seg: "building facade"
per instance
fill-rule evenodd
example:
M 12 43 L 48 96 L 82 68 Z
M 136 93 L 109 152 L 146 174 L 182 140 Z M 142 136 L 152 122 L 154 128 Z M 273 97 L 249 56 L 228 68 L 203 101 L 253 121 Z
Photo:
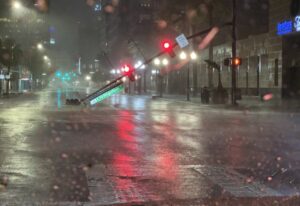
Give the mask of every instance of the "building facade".
M 297 33 L 298 17 L 291 17 L 290 8 L 291 1 L 269 0 L 269 18 L 268 31 L 261 34 L 250 36 L 237 42 L 237 55 L 243 59 L 243 64 L 237 69 L 237 87 L 242 90 L 244 95 L 260 96 L 269 93 L 280 98 L 283 97 L 299 97 L 300 85 L 299 86 L 300 76 L 300 32 Z M 231 88 L 231 68 L 223 66 L 223 60 L 231 55 L 231 42 L 230 42 L 220 45 L 214 47 L 214 60 L 221 65 L 221 74 L 223 86 L 227 88 Z M 208 70 L 207 65 L 203 64 L 203 60 L 208 57 L 204 54 L 201 59 L 198 67 L 200 71 L 198 74 L 198 87 L 202 87 L 207 86 L 207 74 Z M 214 85 L 217 85 L 217 71 L 214 71 Z M 290 25 L 290 31 L 284 31 L 285 26 Z
M 13 7 L 12 1 L 1 1 L 0 6 L 0 36 L 1 40 L 6 41 L 5 39 L 9 39 L 14 41 L 16 47 L 21 50 L 23 54 L 23 58 L 20 59 L 18 63 L 10 68 L 10 74 L 8 74 L 8 68 L 3 65 L 0 65 L 0 73 L 1 75 L 0 82 L 3 93 L 7 83 L 12 91 L 16 92 L 21 89 L 27 87 L 23 85 L 29 85 L 30 78 L 26 74 L 24 77 L 24 73 L 28 74 L 28 71 L 32 69 L 30 62 L 32 62 L 29 57 L 32 52 L 32 49 L 36 47 L 39 42 L 45 45 L 49 44 L 49 34 L 48 29 L 47 14 L 38 13 L 35 9 L 33 5 L 25 1 L 21 1 L 21 5 L 17 8 Z M 10 81 L 6 81 L 9 76 Z

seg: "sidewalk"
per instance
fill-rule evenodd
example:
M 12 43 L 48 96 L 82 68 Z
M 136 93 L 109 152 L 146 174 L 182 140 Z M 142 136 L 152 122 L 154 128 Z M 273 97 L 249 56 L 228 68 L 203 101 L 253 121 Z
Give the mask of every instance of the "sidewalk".
M 243 95 L 242 100 L 237 101 L 238 105 L 236 106 L 232 106 L 229 101 L 227 104 L 202 104 L 201 102 L 201 98 L 199 97 L 193 97 L 189 98 L 191 99 L 190 103 L 199 104 L 213 108 L 219 108 L 239 110 L 260 111 L 268 111 L 289 112 L 300 112 L 300 100 L 292 99 L 288 99 L 290 100 L 276 98 L 268 100 L 268 101 L 261 100 L 261 98 L 256 96 L 244 96 Z M 186 96 L 184 95 L 169 95 L 165 94 L 162 98 L 156 96 L 157 99 L 170 100 L 185 102 L 188 102 Z
M 17 97 L 18 97 L 24 93 L 20 93 L 14 92 L 12 93 L 8 94 L 10 95 L 4 94 L 0 94 L 0 99 L 12 98 Z

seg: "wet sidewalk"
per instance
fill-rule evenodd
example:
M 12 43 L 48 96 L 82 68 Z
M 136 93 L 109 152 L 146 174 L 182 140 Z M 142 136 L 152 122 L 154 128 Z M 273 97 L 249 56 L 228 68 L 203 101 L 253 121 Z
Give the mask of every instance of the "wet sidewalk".
M 227 104 L 213 104 L 211 103 L 207 104 L 203 104 L 200 97 L 190 97 L 190 101 L 187 101 L 187 99 L 186 95 L 163 95 L 163 97 L 162 98 L 156 95 L 155 94 L 153 99 L 159 99 L 171 101 L 177 101 L 189 103 L 196 104 L 210 108 L 229 109 L 239 110 L 260 111 L 266 111 L 289 112 L 300 112 L 300 100 L 294 99 L 288 99 L 272 98 L 265 100 L 257 96 L 243 96 L 242 99 L 237 101 L 238 105 L 236 106 L 232 106 L 229 101 Z

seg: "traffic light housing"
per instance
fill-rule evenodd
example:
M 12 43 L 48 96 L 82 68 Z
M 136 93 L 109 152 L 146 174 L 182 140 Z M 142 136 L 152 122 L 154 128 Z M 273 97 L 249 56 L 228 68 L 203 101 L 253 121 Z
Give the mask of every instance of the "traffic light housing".
M 173 42 L 170 40 L 166 39 L 161 42 L 161 46 L 164 52 L 169 54 L 170 56 L 170 57 L 174 58 L 176 55 L 173 49 Z
M 242 59 L 240 57 L 237 57 L 233 58 L 226 58 L 224 61 L 224 65 L 227 66 L 237 66 L 235 67 L 242 65 Z
M 135 81 L 134 70 L 135 69 L 131 66 L 127 64 L 124 64 L 121 69 L 122 73 L 127 76 L 128 76 L 128 77 L 131 81 Z

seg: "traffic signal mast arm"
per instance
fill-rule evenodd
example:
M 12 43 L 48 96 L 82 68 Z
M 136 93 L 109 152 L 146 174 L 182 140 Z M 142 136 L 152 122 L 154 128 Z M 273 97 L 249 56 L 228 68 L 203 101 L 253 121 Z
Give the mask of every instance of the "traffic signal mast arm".
M 118 82 L 121 82 L 124 77 L 126 77 L 126 75 L 123 75 L 119 77 L 103 87 L 99 89 L 93 93 L 82 99 L 79 101 L 83 102 L 97 94 L 106 89 L 109 87 L 110 87 Z
M 127 74 L 123 74 L 123 75 L 112 81 L 108 84 L 101 88 L 95 92 L 80 100 L 83 102 L 92 97 L 102 92 L 107 89 L 111 88 L 114 84 L 118 83 L 118 82 L 122 84 L 123 83 L 122 80 L 123 78 L 128 76 Z M 151 63 L 154 59 L 159 57 L 169 52 L 167 51 L 163 51 L 159 53 L 151 58 L 147 60 L 142 64 L 138 67 L 135 69 L 138 69 L 144 65 L 147 65 Z M 212 27 L 210 28 L 194 34 L 186 38 L 189 40 L 194 38 L 200 36 L 204 35 L 210 32 L 214 27 Z M 232 24 L 230 21 L 219 26 L 219 28 L 223 28 L 227 26 L 231 26 Z M 175 44 L 170 44 L 170 49 L 173 49 L 177 47 L 178 45 L 178 43 L 173 43 Z M 131 74 L 132 75 L 133 75 L 135 71 L 133 70 Z
M 214 27 L 211 27 L 207 29 L 199 32 L 187 37 L 188 40 L 204 35 L 210 32 Z M 143 66 L 143 65 L 147 65 L 151 63 L 154 59 L 159 57 L 169 52 L 167 51 L 163 51 L 159 53 L 151 58 L 147 60 L 137 68 L 137 69 Z M 227 23 L 222 24 L 219 26 L 218 26 L 220 29 L 228 26 L 231 26 L 232 24 L 231 22 L 227 22 Z M 175 48 L 178 46 L 178 43 L 174 43 L 170 48 L 174 49 Z

